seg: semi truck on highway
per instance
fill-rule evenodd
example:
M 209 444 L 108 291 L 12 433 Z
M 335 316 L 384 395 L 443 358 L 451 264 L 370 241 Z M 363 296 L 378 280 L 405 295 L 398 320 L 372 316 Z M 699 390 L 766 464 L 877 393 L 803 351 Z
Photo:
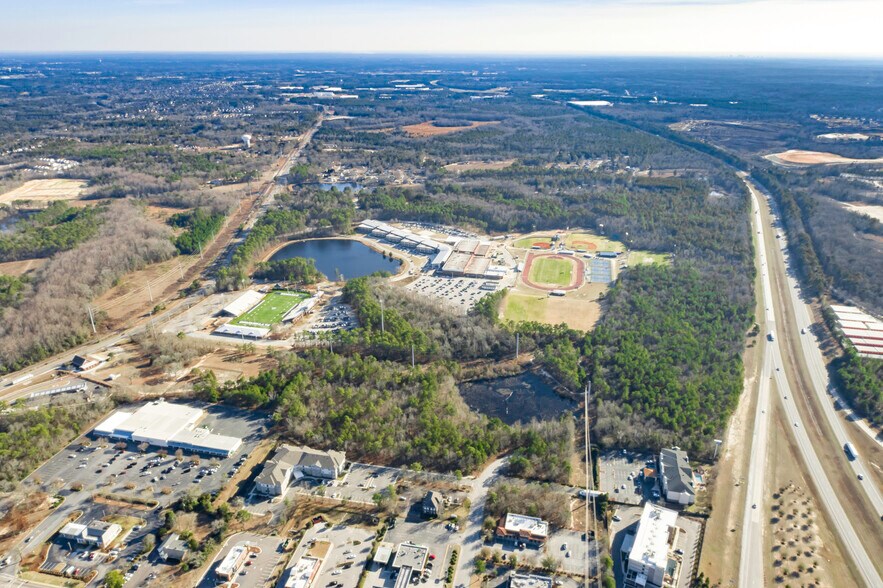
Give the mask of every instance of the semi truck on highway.
M 858 456 L 857 452 L 854 447 L 850 442 L 846 442 L 844 446 L 844 450 L 846 454 L 850 460 L 855 460 Z

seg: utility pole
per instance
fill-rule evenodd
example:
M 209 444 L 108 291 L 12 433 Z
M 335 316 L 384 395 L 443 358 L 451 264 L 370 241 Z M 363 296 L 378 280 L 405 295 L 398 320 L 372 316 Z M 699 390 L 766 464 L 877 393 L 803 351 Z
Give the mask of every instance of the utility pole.
M 93 332 L 93 334 L 97 334 L 97 332 L 94 320 L 93 312 L 90 305 L 87 305 L 87 308 Z
M 516 333 L 516 346 L 515 359 L 517 360 L 519 356 L 520 352 L 520 333 Z
M 411 345 L 411 358 L 412 368 L 415 367 L 415 348 L 413 342 Z
M 597 519 L 597 510 L 594 489 L 594 481 L 592 471 L 592 462 L 590 442 L 588 407 L 591 390 L 591 382 L 588 382 L 585 388 L 584 406 L 585 456 L 586 482 L 585 520 L 586 538 L 586 561 L 585 588 L 590 587 L 589 578 L 591 574 L 590 565 L 588 533 L 589 509 L 589 497 L 591 497 L 593 527 L 595 550 L 595 570 L 597 574 L 597 586 L 601 586 L 600 562 L 598 546 Z
M 724 440 L 718 439 L 714 439 L 715 447 L 714 455 L 713 459 L 716 459 L 717 454 L 720 447 L 723 441 Z
M 179 262 L 178 267 L 180 273 L 181 279 L 182 281 L 184 278 L 184 274 L 182 265 Z
M 381 327 L 382 333 L 385 333 L 384 312 L 384 303 L 382 298 L 380 299 L 381 313 Z
M 152 291 L 149 280 L 147 283 L 147 287 L 151 303 L 153 303 L 154 300 L 152 295 Z

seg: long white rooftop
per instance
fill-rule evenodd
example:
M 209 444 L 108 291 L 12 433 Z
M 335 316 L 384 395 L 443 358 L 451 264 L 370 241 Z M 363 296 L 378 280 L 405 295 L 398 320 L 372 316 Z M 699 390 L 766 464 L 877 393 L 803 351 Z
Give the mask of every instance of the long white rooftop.
M 645 504 L 629 559 L 638 561 L 645 565 L 651 565 L 659 569 L 665 569 L 669 554 L 669 544 L 670 528 L 677 526 L 678 512 L 657 506 L 649 502 Z

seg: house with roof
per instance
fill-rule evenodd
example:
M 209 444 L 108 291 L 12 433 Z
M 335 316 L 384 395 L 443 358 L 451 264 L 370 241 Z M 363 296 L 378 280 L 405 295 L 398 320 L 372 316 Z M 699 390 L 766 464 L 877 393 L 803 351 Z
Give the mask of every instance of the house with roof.
M 662 495 L 667 501 L 683 505 L 695 504 L 695 492 L 692 469 L 689 464 L 687 453 L 677 448 L 660 450 L 658 475 L 662 489 Z
M 164 561 L 183 561 L 187 556 L 189 552 L 189 544 L 177 534 L 169 534 L 160 545 L 158 549 L 158 556 Z
M 428 491 L 424 496 L 421 503 L 422 512 L 424 516 L 431 517 L 439 517 L 443 515 L 444 511 L 444 498 L 439 492 L 433 491 Z
M 305 477 L 332 480 L 337 478 L 341 473 L 345 463 L 345 453 L 337 451 L 324 451 L 300 446 L 282 445 L 275 452 L 271 458 L 266 461 L 261 471 L 255 480 L 255 490 L 259 493 L 274 496 L 282 496 L 292 481 Z

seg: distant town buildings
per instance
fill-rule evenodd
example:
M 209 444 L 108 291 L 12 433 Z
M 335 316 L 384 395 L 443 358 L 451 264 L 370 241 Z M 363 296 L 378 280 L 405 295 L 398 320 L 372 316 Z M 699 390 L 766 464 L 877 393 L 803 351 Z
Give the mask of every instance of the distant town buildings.
M 622 551 L 625 570 L 625 588 L 660 588 L 674 584 L 678 563 L 670 554 L 677 540 L 679 529 L 677 522 L 677 512 L 647 502 L 645 506 L 635 535 L 627 535 L 622 546 Z
M 283 495 L 293 479 L 297 480 L 304 477 L 334 480 L 340 475 L 345 463 L 345 453 L 337 451 L 325 451 L 288 445 L 282 445 L 275 452 L 271 458 L 266 461 L 261 471 L 255 480 L 255 490 L 262 494 L 273 496 L 279 496 Z
M 662 486 L 662 494 L 667 501 L 683 505 L 695 504 L 695 493 L 693 475 L 686 452 L 676 449 L 664 449 L 660 451 L 658 472 Z

